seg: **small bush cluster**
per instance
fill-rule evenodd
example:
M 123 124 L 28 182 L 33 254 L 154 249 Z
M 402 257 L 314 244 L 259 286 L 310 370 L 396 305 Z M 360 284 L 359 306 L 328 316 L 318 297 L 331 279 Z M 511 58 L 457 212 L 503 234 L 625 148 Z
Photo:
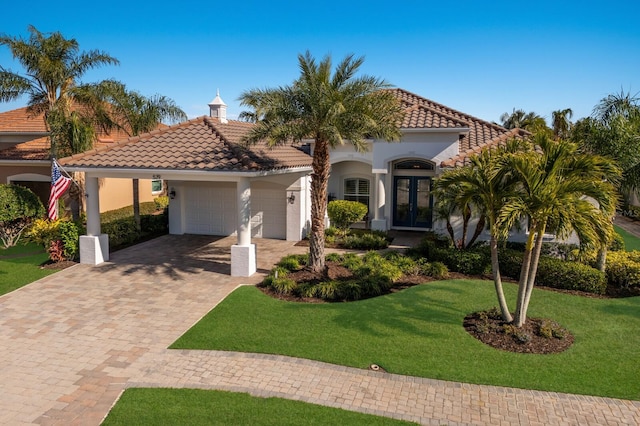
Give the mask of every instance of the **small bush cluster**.
M 276 293 L 282 295 L 291 295 L 297 297 L 309 297 L 318 298 L 329 301 L 352 301 L 377 296 L 388 293 L 404 275 L 426 275 L 445 279 L 448 275 L 448 270 L 444 264 L 435 262 L 431 263 L 423 260 L 417 261 L 396 252 L 392 252 L 382 255 L 375 251 L 370 251 L 361 256 L 355 253 L 349 253 L 341 255 L 336 253 L 330 254 L 325 258 L 329 262 L 335 262 L 348 269 L 353 274 L 351 279 L 338 279 L 319 282 L 305 282 L 299 283 L 290 278 L 290 273 L 302 269 L 308 263 L 308 255 L 290 255 L 282 258 L 263 281 L 262 286 L 269 287 Z
M 625 252 L 620 251 L 608 253 L 606 265 L 606 274 L 608 285 L 613 288 L 622 289 L 627 289 L 640 287 L 640 251 Z
M 325 243 L 335 245 L 345 249 L 362 250 L 380 250 L 388 247 L 390 240 L 386 232 L 370 230 L 343 230 L 333 227 L 329 227 L 325 229 Z
M 11 185 L 0 184 L 0 240 L 5 248 L 15 246 L 18 242 L 22 234 L 35 219 L 44 215 L 44 208 L 38 197 L 30 189 L 17 185 Z
M 159 210 L 163 210 L 169 206 L 169 197 L 167 196 L 159 196 L 155 198 L 154 198 L 153 202 L 154 202 L 156 210 L 161 211 Z
M 327 213 L 332 224 L 339 229 L 346 233 L 349 227 L 355 223 L 363 219 L 368 210 L 367 206 L 359 202 L 344 200 L 335 200 L 329 202 L 327 206 Z
M 556 322 L 548 320 L 541 320 L 538 325 L 538 329 L 537 334 L 542 337 L 549 339 L 552 338 L 561 339 L 565 338 L 566 334 L 566 330 Z
M 79 229 L 75 222 L 63 220 L 50 221 L 47 219 L 38 219 L 33 224 L 28 234 L 31 240 L 36 243 L 42 245 L 49 254 L 50 259 L 55 262 L 59 262 L 65 260 L 74 260 L 78 254 L 79 246 Z

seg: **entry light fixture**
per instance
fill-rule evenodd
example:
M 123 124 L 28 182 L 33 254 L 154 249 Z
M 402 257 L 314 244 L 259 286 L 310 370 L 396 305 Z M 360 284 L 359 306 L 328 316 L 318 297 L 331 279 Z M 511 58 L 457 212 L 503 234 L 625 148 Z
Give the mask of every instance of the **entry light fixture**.
M 175 199 L 176 195 L 176 192 L 174 188 L 170 188 L 172 189 L 170 190 L 169 195 L 170 199 Z
M 295 202 L 295 195 L 292 191 L 289 196 L 287 198 L 288 203 L 290 204 L 294 204 Z

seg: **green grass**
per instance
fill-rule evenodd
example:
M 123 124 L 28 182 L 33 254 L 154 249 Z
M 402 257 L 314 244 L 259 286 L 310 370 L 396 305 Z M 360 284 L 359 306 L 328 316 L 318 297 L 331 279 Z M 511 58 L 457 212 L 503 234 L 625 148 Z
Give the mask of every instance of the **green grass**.
M 45 269 L 41 269 L 40 265 L 48 260 L 48 255 L 41 246 L 33 243 L 19 244 L 8 249 L 0 249 L 0 295 L 8 293 L 14 290 L 39 279 L 56 272 L 55 270 Z
M 640 250 L 640 239 L 634 235 L 619 227 L 614 225 L 615 231 L 622 236 L 625 244 L 625 250 L 627 251 Z
M 102 424 L 103 426 L 116 425 L 170 425 L 174 424 L 203 425 L 275 425 L 363 425 L 403 425 L 416 424 L 387 418 L 278 398 L 263 398 L 253 397 L 247 394 L 205 390 L 183 389 L 127 389 Z
M 497 350 L 483 344 L 467 334 L 462 325 L 464 315 L 497 305 L 492 282 L 473 280 L 447 280 L 410 288 L 398 293 L 351 303 L 319 304 L 295 303 L 272 299 L 253 287 L 240 287 L 173 344 L 172 348 L 221 350 L 281 354 L 361 368 L 376 362 L 391 373 L 473 383 L 640 400 L 640 380 L 637 372 L 640 360 L 640 297 L 621 299 L 594 299 L 535 289 L 528 316 L 554 319 L 574 333 L 575 342 L 570 349 L 560 354 L 546 355 L 517 354 Z M 516 285 L 507 284 L 505 289 L 509 302 L 515 300 Z

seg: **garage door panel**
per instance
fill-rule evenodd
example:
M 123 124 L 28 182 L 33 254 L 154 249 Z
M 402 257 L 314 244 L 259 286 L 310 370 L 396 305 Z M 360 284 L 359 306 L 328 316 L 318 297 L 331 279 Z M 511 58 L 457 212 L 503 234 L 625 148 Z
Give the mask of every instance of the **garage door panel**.
M 210 235 L 232 235 L 236 230 L 236 219 L 237 215 L 234 201 L 233 203 L 228 200 L 235 200 L 235 190 L 231 188 L 201 187 L 186 188 L 185 201 L 185 227 L 186 233 Z

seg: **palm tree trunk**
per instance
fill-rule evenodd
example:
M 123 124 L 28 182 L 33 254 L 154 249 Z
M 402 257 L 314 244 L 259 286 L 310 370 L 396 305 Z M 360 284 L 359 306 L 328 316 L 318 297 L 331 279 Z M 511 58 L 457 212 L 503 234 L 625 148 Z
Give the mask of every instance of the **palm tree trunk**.
M 491 235 L 490 242 L 491 261 L 494 284 L 503 320 L 507 322 L 512 322 L 512 317 L 509 311 L 504 294 L 500 275 L 498 253 L 498 243 L 497 238 L 493 235 Z
M 314 150 L 312 165 L 313 172 L 311 178 L 311 224 L 309 260 L 308 266 L 312 272 L 323 273 L 325 270 L 325 237 L 324 233 L 325 227 L 325 220 L 327 204 L 327 189 L 330 170 L 330 164 L 329 147 L 327 142 L 320 138 L 316 138 L 316 144 Z
M 607 245 L 603 244 L 597 255 L 597 269 L 605 274 L 606 270 Z
M 471 211 L 469 207 L 465 206 L 463 210 L 463 221 L 462 238 L 458 246 L 459 249 L 463 249 L 466 247 L 467 239 L 468 227 L 469 221 L 471 217 Z
M 514 323 L 515 327 L 520 327 L 524 324 L 525 318 L 522 317 L 525 309 L 525 303 L 529 273 L 533 248 L 535 232 L 532 226 L 527 240 L 523 257 L 518 287 L 518 292 L 516 304 L 516 309 Z
M 521 318 L 522 324 L 526 322 L 528 308 L 537 273 L 541 250 L 544 238 L 545 226 L 543 226 L 542 230 L 537 233 L 536 241 L 533 253 L 531 259 L 531 267 L 530 265 L 527 281 L 527 285 Z
M 133 207 L 134 219 L 136 226 L 136 228 L 139 232 L 141 228 L 140 214 L 140 210 L 139 187 L 139 179 L 132 179 L 133 202 Z
M 481 215 L 479 218 L 475 228 L 474 234 L 473 234 L 466 247 L 468 248 L 472 246 L 479 237 L 482 232 L 484 229 L 486 223 L 486 219 L 484 215 Z
M 446 228 L 450 237 L 454 247 L 455 247 L 456 243 L 455 239 L 455 235 L 453 227 L 449 218 L 450 217 L 447 217 L 446 222 Z

